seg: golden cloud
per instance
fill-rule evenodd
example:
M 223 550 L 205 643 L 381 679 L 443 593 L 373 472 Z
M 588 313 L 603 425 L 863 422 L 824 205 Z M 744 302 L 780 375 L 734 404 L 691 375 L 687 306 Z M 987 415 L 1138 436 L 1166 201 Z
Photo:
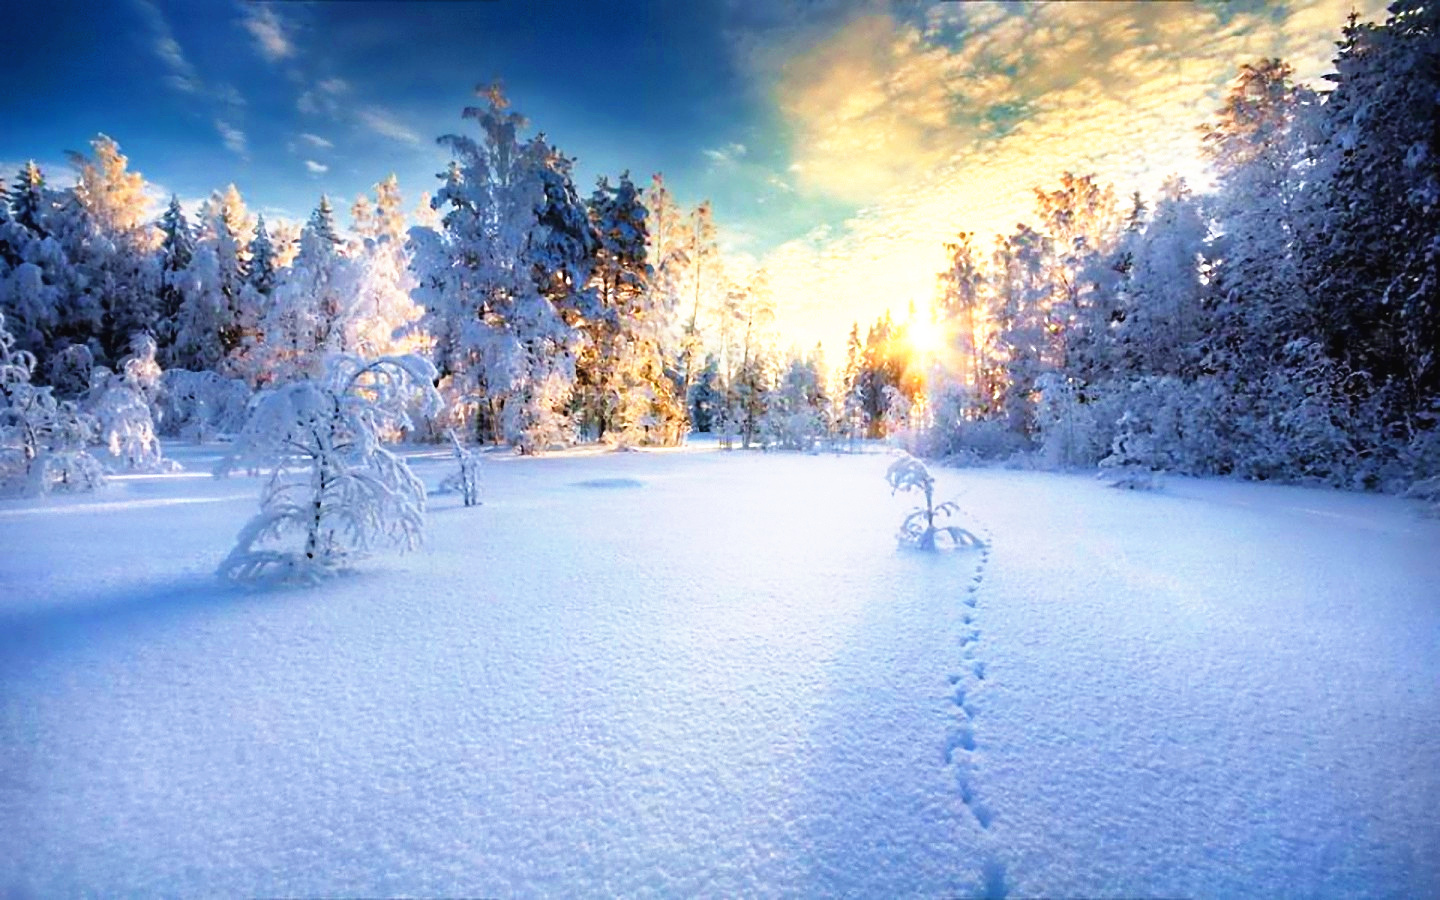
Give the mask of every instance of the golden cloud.
M 888 308 L 902 317 L 909 302 L 925 309 L 944 261 L 942 244 L 961 229 L 987 235 L 1006 232 L 1031 215 L 1034 188 L 1049 185 L 1065 170 L 1099 175 L 1123 193 L 1138 189 L 1151 194 L 1166 175 L 1177 172 L 1203 184 L 1197 128 L 1211 115 L 1240 64 L 1267 55 L 1290 60 L 1303 80 L 1325 73 L 1350 0 L 1324 0 L 1284 14 L 1248 14 L 1215 6 L 1157 3 L 943 4 L 932 7 L 922 22 L 906 22 L 886 13 L 860 15 L 785 63 L 775 83 L 775 101 L 789 129 L 796 189 L 864 204 L 862 210 L 833 236 L 796 240 L 776 250 L 764 261 L 772 276 L 786 330 L 807 343 L 821 337 L 835 350 L 854 319 L 866 324 Z M 1383 5 L 1373 0 L 1359 10 L 1363 18 L 1383 18 Z

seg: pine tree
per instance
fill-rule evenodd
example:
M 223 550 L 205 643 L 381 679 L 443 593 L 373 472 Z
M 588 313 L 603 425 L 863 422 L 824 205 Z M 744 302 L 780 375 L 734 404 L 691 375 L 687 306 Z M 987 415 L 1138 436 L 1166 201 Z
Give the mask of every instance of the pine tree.
M 195 247 L 194 235 L 177 196 L 172 194 L 169 204 L 160 221 L 161 241 L 159 251 L 159 271 L 155 335 L 163 359 L 174 362 L 186 281 L 183 274 L 189 267 L 194 255 Z
M 1430 414 L 1440 394 L 1440 179 L 1440 112 L 1434 99 L 1440 94 L 1440 4 L 1418 0 L 1397 0 L 1382 24 L 1360 24 L 1353 15 L 1340 43 L 1333 89 L 1324 104 L 1315 181 L 1322 184 L 1305 232 L 1307 295 L 1315 298 L 1318 335 L 1328 355 L 1340 361 L 1383 396 L 1382 427 L 1389 442 L 1420 441 L 1435 427 Z
M 265 223 L 263 215 L 258 215 L 253 236 L 250 245 L 250 263 L 247 280 L 248 284 L 260 295 L 267 298 L 274 291 L 278 268 L 275 257 L 275 249 Z
M 990 371 L 986 354 L 988 340 L 989 320 L 985 299 L 986 278 L 969 233 L 960 232 L 955 242 L 944 244 L 950 266 L 939 275 L 939 293 L 937 313 L 946 325 L 946 334 L 955 334 L 957 343 L 955 349 L 960 369 L 958 375 L 960 382 L 968 386 L 976 399 L 977 415 L 988 415 L 995 396 L 994 386 L 988 383 Z M 858 332 L 851 338 L 858 343 Z

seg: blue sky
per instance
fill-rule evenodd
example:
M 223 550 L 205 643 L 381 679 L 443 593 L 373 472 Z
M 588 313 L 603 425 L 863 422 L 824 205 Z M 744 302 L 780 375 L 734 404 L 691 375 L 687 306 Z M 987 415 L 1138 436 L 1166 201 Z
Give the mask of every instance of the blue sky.
M 0 165 L 34 158 L 64 176 L 59 164 L 100 131 L 112 136 L 148 180 L 191 201 L 235 181 L 253 211 L 302 219 L 323 191 L 345 210 L 357 195 L 394 171 L 410 203 L 432 187 L 446 160 L 434 137 L 466 128 L 459 115 L 478 83 L 500 79 L 518 110 L 578 162 L 579 186 L 587 193 L 597 176 L 629 169 L 639 183 L 660 170 L 684 203 L 711 198 L 731 256 L 770 269 L 785 332 L 801 342 L 822 338 L 835 353 L 850 322 L 929 301 L 945 241 L 961 228 L 986 235 L 1007 230 L 1029 213 L 1031 190 L 1066 171 L 1095 172 L 1120 188 L 1151 190 L 1171 171 L 1203 181 L 1195 135 L 1239 64 L 1263 55 L 1282 55 L 1312 80 L 1324 72 L 1350 2 L 964 4 L 865 0 L 726 0 L 237 3 L 232 0 L 7 3 L 7 54 L 0 66 Z M 1362 16 L 1383 14 L 1372 0 L 1359 3 Z

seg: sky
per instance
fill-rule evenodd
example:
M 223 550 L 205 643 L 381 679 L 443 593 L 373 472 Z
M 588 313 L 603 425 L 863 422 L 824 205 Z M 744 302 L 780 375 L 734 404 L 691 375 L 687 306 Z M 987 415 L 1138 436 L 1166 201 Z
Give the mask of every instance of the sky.
M 712 199 L 724 249 L 737 267 L 764 265 L 775 289 L 782 340 L 841 354 L 850 323 L 929 306 L 944 259 L 943 244 L 961 230 L 977 233 L 983 244 L 1031 216 L 1034 188 L 1055 184 L 1063 171 L 1097 174 L 1121 193 L 1151 192 L 1172 172 L 1204 186 L 1198 135 L 1240 64 L 1265 56 L 1284 57 L 1302 79 L 1320 85 L 1352 2 L 1195 2 L 935 3 L 846 0 L 468 0 L 269 2 L 131 0 L 18 2 L 4 2 L 8 42 L 0 73 L 0 172 L 8 175 L 26 158 L 42 163 L 53 183 L 68 184 L 67 156 L 101 132 L 111 136 L 162 197 L 172 192 L 192 203 L 233 181 L 251 208 L 272 218 L 303 219 L 323 192 L 341 209 L 393 171 L 410 203 L 435 186 L 448 158 L 434 138 L 467 130 L 459 115 L 479 85 L 500 80 L 516 109 L 577 163 L 577 185 L 587 195 L 596 177 L 629 170 L 639 184 L 660 171 L 683 204 Z M 1355 0 L 1362 19 L 1382 19 L 1382 3 Z

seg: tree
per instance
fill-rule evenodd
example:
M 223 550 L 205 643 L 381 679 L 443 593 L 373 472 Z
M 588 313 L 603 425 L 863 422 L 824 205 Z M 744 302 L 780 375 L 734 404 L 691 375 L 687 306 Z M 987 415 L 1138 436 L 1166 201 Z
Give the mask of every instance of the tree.
M 97 298 L 101 316 L 98 338 L 108 361 L 118 360 L 135 332 L 151 329 L 157 317 L 155 274 L 151 258 L 161 237 L 148 217 L 150 202 L 142 175 L 127 170 L 128 161 L 114 141 L 102 134 L 91 142 L 93 156 L 71 154 L 72 162 L 79 170 L 79 179 L 73 194 L 83 212 L 97 240 L 89 249 L 90 267 L 85 276 Z
M 99 440 L 124 469 L 132 471 L 171 471 L 179 467 L 165 458 L 156 432 L 155 419 L 163 375 L 155 359 L 156 343 L 147 333 L 137 333 L 132 342 L 132 355 L 122 362 L 120 373 L 112 373 L 106 368 L 97 369 L 90 389 L 89 412 L 97 420 Z
M 1434 99 L 1440 92 L 1440 4 L 1418 0 L 1397 0 L 1382 24 L 1359 24 L 1353 15 L 1340 43 L 1332 89 L 1322 111 L 1315 183 L 1320 185 L 1304 237 L 1308 296 L 1315 298 L 1318 336 L 1327 354 L 1355 372 L 1364 372 L 1373 388 L 1388 395 L 1381 413 L 1391 443 L 1423 441 L 1434 426 L 1428 414 L 1440 392 L 1440 243 L 1440 112 Z
M 1049 239 L 1027 225 L 1020 225 L 1012 235 L 998 239 L 993 259 L 996 285 L 995 331 L 992 336 L 992 351 L 1003 365 L 1005 384 L 998 404 L 1010 430 L 1028 441 L 1036 435 L 1035 405 L 1038 379 L 1047 370 L 1046 303 L 1052 288 L 1046 277 L 1046 260 L 1050 252 Z
M 710 201 L 704 201 L 693 210 L 689 221 L 677 240 L 681 247 L 680 256 L 686 263 L 685 275 L 688 282 L 688 298 L 690 309 L 682 327 L 680 368 L 683 373 L 682 396 L 687 396 L 694 382 L 702 351 L 701 318 L 718 287 L 724 286 L 726 281 L 720 259 Z M 726 352 L 722 346 L 722 359 Z
M 357 266 L 342 254 L 329 200 L 323 195 L 301 234 L 301 249 L 292 266 L 285 270 L 276 286 L 259 331 L 265 336 L 261 366 L 265 378 L 254 378 L 254 383 L 320 376 L 328 354 L 351 351 L 346 337 L 353 333 L 357 310 Z
M 987 415 L 997 393 L 986 355 L 988 341 L 989 319 L 985 296 L 986 278 L 981 262 L 974 248 L 971 234 L 961 231 L 955 242 L 944 244 L 949 260 L 948 268 L 939 275 L 939 300 L 937 304 L 937 314 L 946 326 L 945 333 L 954 335 L 959 366 L 958 378 L 961 383 L 969 386 L 977 400 L 977 415 Z
M 36 364 L 34 354 L 16 348 L 15 340 L 6 327 L 4 314 L 0 311 L 0 487 L 38 495 L 57 490 L 92 490 L 104 484 L 104 476 L 100 464 L 85 449 L 95 436 L 96 423 L 93 417 L 79 411 L 73 401 L 55 399 L 50 388 L 33 385 L 31 380 Z
M 446 210 L 440 231 L 413 229 L 418 283 L 414 296 L 427 311 L 421 325 L 434 337 L 437 366 L 454 405 L 475 413 L 475 426 L 482 439 L 502 440 L 528 454 L 568 439 L 569 425 L 565 412 L 573 379 L 577 336 L 555 304 L 557 284 L 578 285 L 573 272 L 559 272 L 555 266 L 554 225 L 541 226 L 540 208 L 554 208 L 558 154 L 540 138 L 519 141 L 526 120 L 511 111 L 498 88 L 483 90 L 486 106 L 467 108 L 462 115 L 481 127 L 481 140 L 451 134 L 440 139 L 455 155 L 433 204 Z
M 218 293 L 219 306 L 218 337 L 228 367 L 238 374 L 244 374 L 246 366 L 237 359 L 243 354 L 247 337 L 252 338 L 259 333 L 259 321 L 262 311 L 247 303 L 246 285 L 249 265 L 249 235 L 253 233 L 253 225 L 238 188 L 231 183 L 224 193 L 214 193 L 202 211 L 203 242 L 211 247 L 214 257 L 213 285 L 206 287 Z
M 154 324 L 155 335 L 162 357 L 174 364 L 183 307 L 185 303 L 185 290 L 188 280 L 185 274 L 194 256 L 195 248 L 194 234 L 176 195 L 172 195 L 169 204 L 160 222 L 161 240 L 159 250 L 159 263 L 156 320 Z
M 352 354 L 331 355 L 322 378 L 297 380 L 261 393 L 230 454 L 216 467 L 217 478 L 246 467 L 271 471 L 261 497 L 261 512 L 246 525 L 218 572 L 237 579 L 268 577 L 312 581 L 335 573 L 358 554 L 382 542 L 410 550 L 423 538 L 425 489 L 401 458 L 382 446 L 381 434 L 384 429 L 412 427 L 409 412 L 418 393 L 424 415 L 438 411 L 441 402 L 432 385 L 435 367 L 418 356 L 388 357 L 368 362 Z M 289 474 L 297 468 L 305 473 L 300 479 Z
M 1216 176 L 1216 191 L 1210 205 L 1219 233 L 1210 245 L 1217 321 L 1207 340 L 1208 367 L 1225 371 L 1233 391 L 1246 392 L 1256 387 L 1285 344 L 1304 331 L 1309 300 L 1301 285 L 1295 230 L 1308 163 L 1304 132 L 1318 98 L 1310 89 L 1294 84 L 1292 67 L 1276 58 L 1243 65 L 1213 123 L 1202 128 L 1202 143 Z
M 347 319 L 344 345 L 368 359 L 419 350 L 425 339 L 414 327 L 423 312 L 410 297 L 416 282 L 410 270 L 411 254 L 406 241 L 405 218 L 397 179 L 393 174 L 374 186 L 376 201 L 372 207 L 363 196 L 352 211 L 358 211 L 354 229 L 360 237 L 351 254 L 356 273 L 354 314 Z
M 597 241 L 592 279 L 600 310 L 588 327 L 591 380 L 594 387 L 600 436 L 610 431 L 622 446 L 645 443 L 674 444 L 682 437 L 686 417 L 666 369 L 663 347 L 669 322 L 666 297 L 651 290 L 652 270 L 648 262 L 648 210 L 641 202 L 640 193 L 625 173 L 614 187 L 602 177 L 588 205 Z

